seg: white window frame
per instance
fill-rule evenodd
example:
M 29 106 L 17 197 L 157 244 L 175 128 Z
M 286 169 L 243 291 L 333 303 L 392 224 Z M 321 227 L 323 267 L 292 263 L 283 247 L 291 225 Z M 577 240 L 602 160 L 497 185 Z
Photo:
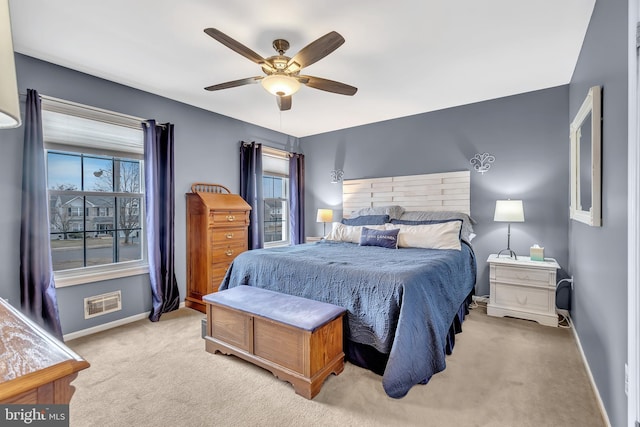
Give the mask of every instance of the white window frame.
M 263 146 L 262 154 L 263 158 L 263 176 L 287 178 L 287 183 L 289 179 L 288 165 L 290 153 L 285 151 Z M 285 233 L 286 239 L 275 242 L 264 242 L 264 248 L 287 246 L 291 245 L 291 233 L 289 215 L 290 196 L 289 191 L 290 183 L 286 189 L 286 202 L 287 204 L 286 211 L 283 217 L 283 227 L 285 227 Z M 265 215 L 263 219 L 263 231 L 266 227 L 266 223 L 267 219 Z M 281 161 L 282 163 L 278 165 Z
M 143 147 L 143 138 L 131 138 L 127 136 L 134 130 L 142 132 L 143 119 L 73 102 L 41 95 L 43 116 L 44 156 L 51 150 L 90 154 L 99 154 L 137 159 L 141 160 L 141 175 L 144 176 Z M 149 270 L 144 219 L 144 206 L 141 206 L 140 242 L 142 250 L 142 259 L 95 266 L 84 267 L 54 272 L 54 276 L 56 287 L 64 287 L 143 274 L 147 274 Z M 58 136 L 68 131 L 74 132 L 73 122 L 84 124 L 77 127 L 78 133 L 87 133 L 70 142 Z M 123 130 L 109 139 L 109 133 L 85 128 L 86 123 L 97 127 L 106 126 Z M 70 127 L 66 129 L 63 120 L 51 121 L 52 117 L 63 118 L 68 115 Z M 141 191 L 144 195 L 144 180 L 141 179 Z

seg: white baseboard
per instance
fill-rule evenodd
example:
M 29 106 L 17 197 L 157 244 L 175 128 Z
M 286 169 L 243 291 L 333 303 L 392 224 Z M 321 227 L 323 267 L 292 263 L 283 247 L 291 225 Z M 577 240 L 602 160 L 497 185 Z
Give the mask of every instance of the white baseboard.
M 571 318 L 566 310 L 558 310 L 566 313 L 569 322 L 575 339 L 577 343 L 579 351 L 583 361 L 583 365 L 585 366 L 590 383 L 593 390 L 596 396 L 597 402 L 607 427 L 611 427 L 611 425 L 606 409 L 602 400 L 593 376 L 589 365 L 584 352 L 579 338 L 574 325 Z
M 107 330 L 137 321 L 142 320 L 148 318 L 150 311 L 148 311 L 136 315 L 110 322 L 74 332 L 67 334 L 63 335 L 63 339 L 65 342 L 71 340 L 86 336 Z M 186 305 L 183 300 L 178 307 L 182 308 Z

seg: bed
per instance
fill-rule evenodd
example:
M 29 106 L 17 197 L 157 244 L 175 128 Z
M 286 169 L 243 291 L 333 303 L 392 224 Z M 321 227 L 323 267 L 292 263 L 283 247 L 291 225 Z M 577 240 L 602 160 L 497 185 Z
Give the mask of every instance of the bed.
M 445 356 L 453 350 L 456 333 L 460 331 L 475 284 L 476 262 L 470 242 L 472 227 L 469 215 L 469 172 L 456 173 L 346 181 L 343 186 L 343 204 L 345 212 L 354 213 L 343 221 L 334 223 L 330 234 L 322 241 L 300 245 L 247 251 L 237 257 L 228 270 L 220 289 L 243 285 L 254 286 L 334 304 L 345 308 L 345 353 L 348 361 L 382 375 L 382 387 L 391 398 L 402 398 L 414 385 L 427 382 L 436 373 L 446 369 Z M 396 249 L 389 243 L 393 234 L 396 238 Z M 403 203 L 409 210 L 395 203 Z

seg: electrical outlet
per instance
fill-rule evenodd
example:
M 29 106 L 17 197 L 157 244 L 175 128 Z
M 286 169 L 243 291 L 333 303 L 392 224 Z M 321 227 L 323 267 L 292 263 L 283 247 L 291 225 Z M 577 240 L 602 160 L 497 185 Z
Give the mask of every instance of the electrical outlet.
M 487 303 L 489 302 L 489 298 L 488 297 L 480 296 L 473 296 L 472 299 L 474 302 Z
M 625 363 L 624 368 L 625 375 L 624 379 L 624 383 L 625 395 L 627 395 L 628 397 L 629 387 L 628 369 L 628 365 L 629 364 Z

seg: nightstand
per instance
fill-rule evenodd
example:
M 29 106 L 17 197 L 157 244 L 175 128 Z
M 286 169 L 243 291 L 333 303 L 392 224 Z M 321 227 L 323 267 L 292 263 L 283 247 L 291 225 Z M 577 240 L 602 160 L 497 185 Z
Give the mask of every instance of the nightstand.
M 529 257 L 519 255 L 517 260 L 492 254 L 487 261 L 490 267 L 490 298 L 487 308 L 487 314 L 491 316 L 509 316 L 536 321 L 544 325 L 558 327 L 558 321 L 556 310 L 556 272 L 560 267 L 555 259 L 547 258 L 543 261 L 531 261 Z

